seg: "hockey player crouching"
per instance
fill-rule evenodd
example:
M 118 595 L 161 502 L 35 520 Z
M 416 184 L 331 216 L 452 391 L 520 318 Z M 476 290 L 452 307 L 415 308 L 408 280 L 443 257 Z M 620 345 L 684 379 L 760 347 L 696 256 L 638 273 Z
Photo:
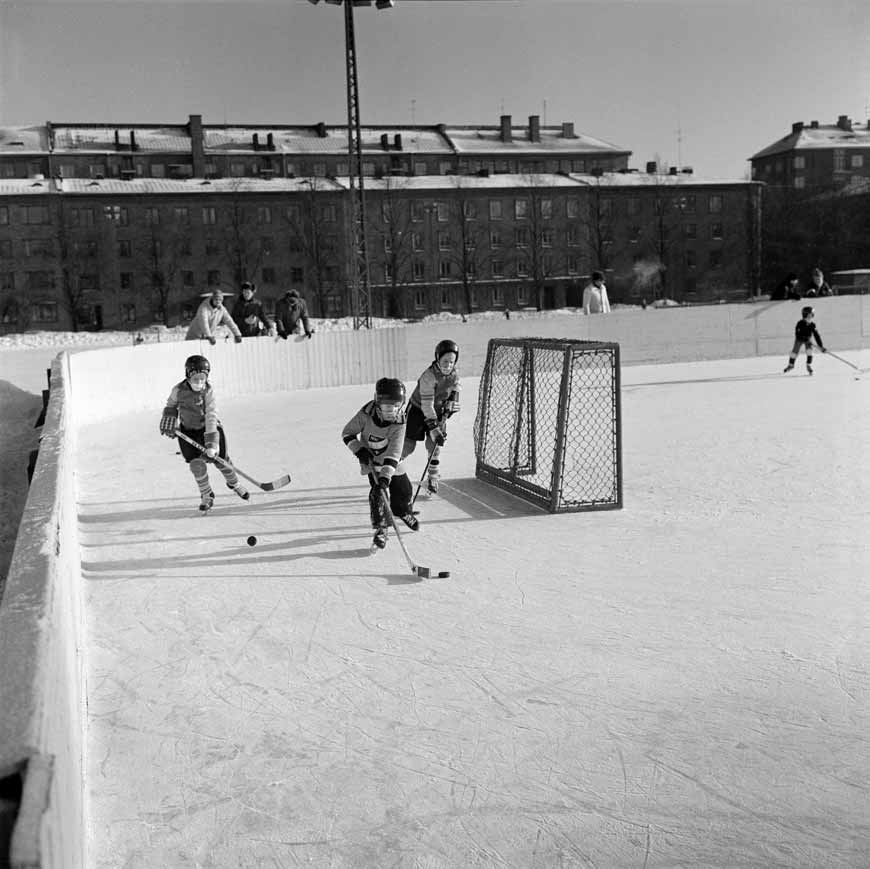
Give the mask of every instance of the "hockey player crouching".
M 225 435 L 217 415 L 215 393 L 208 379 L 210 364 L 206 358 L 200 355 L 189 356 L 185 363 L 185 379 L 173 387 L 162 414 L 159 433 L 174 439 L 178 430 L 205 448 L 205 454 L 183 440 L 178 439 L 182 455 L 195 479 L 201 496 L 200 511 L 206 512 L 212 508 L 215 496 L 209 481 L 207 464 L 217 456 L 229 462 Z M 232 466 L 216 464 L 225 479 L 228 487 L 244 500 L 251 498 L 248 492 L 241 484 Z
M 795 339 L 784 374 L 792 370 L 801 347 L 805 347 L 807 372 L 812 376 L 813 372 L 812 364 L 813 360 L 813 338 L 823 354 L 827 352 L 820 335 L 814 322 L 814 308 L 807 306 L 802 309 L 802 319 L 797 322 L 795 328 Z
M 413 453 L 418 442 L 425 440 L 429 457 L 427 489 L 430 494 L 438 493 L 440 472 L 440 452 L 446 440 L 446 420 L 459 410 L 459 398 L 460 384 L 457 366 L 459 353 L 458 345 L 450 340 L 443 340 L 435 347 L 435 359 L 421 374 L 410 399 L 406 433 L 402 459 Z
M 384 548 L 386 544 L 386 530 L 389 522 L 385 509 L 385 498 L 389 497 L 390 510 L 415 532 L 419 528 L 418 521 L 410 509 L 412 490 L 411 484 L 400 462 L 405 433 L 404 407 L 406 394 L 404 383 L 395 378 L 382 378 L 377 381 L 374 399 L 366 403 L 342 429 L 343 441 L 359 461 L 361 473 L 368 475 L 370 485 L 369 498 L 371 521 L 374 530 L 373 547 Z

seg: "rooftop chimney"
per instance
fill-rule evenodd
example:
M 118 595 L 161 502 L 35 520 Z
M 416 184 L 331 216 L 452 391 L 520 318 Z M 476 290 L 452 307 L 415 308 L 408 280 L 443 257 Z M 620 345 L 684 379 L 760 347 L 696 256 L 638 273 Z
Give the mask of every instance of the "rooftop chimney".
M 530 142 L 540 142 L 540 116 L 536 115 L 531 115 L 529 118 L 529 126 L 528 133 Z
M 850 118 L 846 115 L 839 115 L 837 123 L 837 127 L 841 130 L 851 132 L 852 130 L 852 123 Z
M 500 136 L 502 142 L 512 142 L 512 119 L 510 115 L 501 115 L 500 120 Z
M 114 142 L 116 150 L 121 150 L 119 131 L 116 129 L 114 132 Z
M 399 151 L 403 150 L 402 135 L 398 133 L 394 135 L 394 149 Z
M 562 138 L 575 138 L 574 127 L 574 122 L 562 122 Z
M 275 150 L 274 140 L 273 133 L 269 132 L 267 135 L 267 149 L 271 151 Z
M 327 136 L 326 127 L 324 122 L 318 122 L 315 127 L 316 134 L 320 138 L 326 138 Z
M 674 166 L 670 166 L 672 167 L 669 167 L 669 175 L 674 176 L 678 175 L 678 167 Z
M 387 133 L 382 133 L 380 137 L 380 142 L 381 146 L 384 151 L 388 151 L 390 148 L 389 141 L 389 137 Z
M 820 123 L 816 120 L 812 120 L 810 124 L 810 128 L 813 129 L 818 129 Z
M 646 173 L 651 175 L 656 174 L 657 170 L 657 165 L 656 161 L 648 161 L 646 164 Z
M 135 133 L 132 129 L 130 132 L 130 151 L 134 151 L 138 150 L 138 146 L 135 137 Z
M 259 137 L 258 133 L 253 133 L 252 140 L 253 150 L 257 152 L 260 148 Z
M 792 125 L 792 134 L 800 133 L 803 129 L 803 122 L 794 122 Z
M 194 115 L 189 115 L 188 129 L 191 141 L 191 149 L 193 172 L 193 177 L 204 177 L 205 172 L 204 145 L 202 123 L 202 116 L 198 114 Z

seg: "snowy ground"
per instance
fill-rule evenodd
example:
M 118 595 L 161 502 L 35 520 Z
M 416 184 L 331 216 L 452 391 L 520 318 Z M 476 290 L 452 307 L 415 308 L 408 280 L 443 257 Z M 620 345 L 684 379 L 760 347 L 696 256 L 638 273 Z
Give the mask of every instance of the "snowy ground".
M 867 766 L 870 723 L 870 556 L 870 407 L 867 386 L 834 360 L 819 357 L 816 378 L 782 374 L 779 357 L 625 369 L 623 376 L 625 510 L 549 516 L 475 481 L 471 435 L 477 384 L 470 379 L 445 452 L 443 496 L 423 504 L 422 531 L 404 536 L 415 561 L 453 572 L 449 580 L 418 580 L 410 574 L 395 541 L 371 558 L 364 484 L 340 439 L 341 426 L 368 396 L 367 388 L 351 387 L 220 402 L 233 457 L 244 470 L 266 479 L 290 470 L 292 486 L 242 503 L 216 480 L 217 506 L 209 517 L 198 516 L 196 488 L 172 443 L 159 437 L 154 413 L 133 415 L 80 432 L 78 467 L 88 630 L 88 786 L 92 867 L 428 867 L 854 867 L 870 865 L 870 805 Z M 867 367 L 870 352 L 846 354 Z M 409 472 L 419 476 L 423 458 L 415 455 Z

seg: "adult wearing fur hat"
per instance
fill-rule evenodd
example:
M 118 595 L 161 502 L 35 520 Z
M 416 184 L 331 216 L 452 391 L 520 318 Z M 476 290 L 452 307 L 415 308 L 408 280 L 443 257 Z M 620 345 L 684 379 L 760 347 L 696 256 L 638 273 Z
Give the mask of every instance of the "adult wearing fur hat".
M 304 333 L 308 339 L 312 338 L 314 331 L 310 324 L 306 303 L 297 290 L 291 289 L 286 292 L 284 296 L 276 305 L 275 320 L 276 329 L 279 336 L 286 340 L 288 336 L 295 333 L 301 323 Z

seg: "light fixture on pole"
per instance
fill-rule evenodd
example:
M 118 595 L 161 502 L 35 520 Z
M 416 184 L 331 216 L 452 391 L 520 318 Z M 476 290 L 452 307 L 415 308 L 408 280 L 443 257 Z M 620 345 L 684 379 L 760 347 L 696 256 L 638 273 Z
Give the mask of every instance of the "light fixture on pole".
M 365 204 L 361 144 L 361 131 L 358 77 L 356 57 L 353 11 L 354 6 L 372 6 L 372 0 L 325 0 L 330 5 L 344 5 L 347 100 L 349 174 L 348 179 L 350 206 L 348 234 L 348 278 L 350 282 L 354 324 L 354 329 L 371 327 L 371 296 L 368 257 L 365 228 Z M 387 9 L 394 6 L 393 0 L 376 0 L 376 8 Z M 315 6 L 320 0 L 308 0 Z

